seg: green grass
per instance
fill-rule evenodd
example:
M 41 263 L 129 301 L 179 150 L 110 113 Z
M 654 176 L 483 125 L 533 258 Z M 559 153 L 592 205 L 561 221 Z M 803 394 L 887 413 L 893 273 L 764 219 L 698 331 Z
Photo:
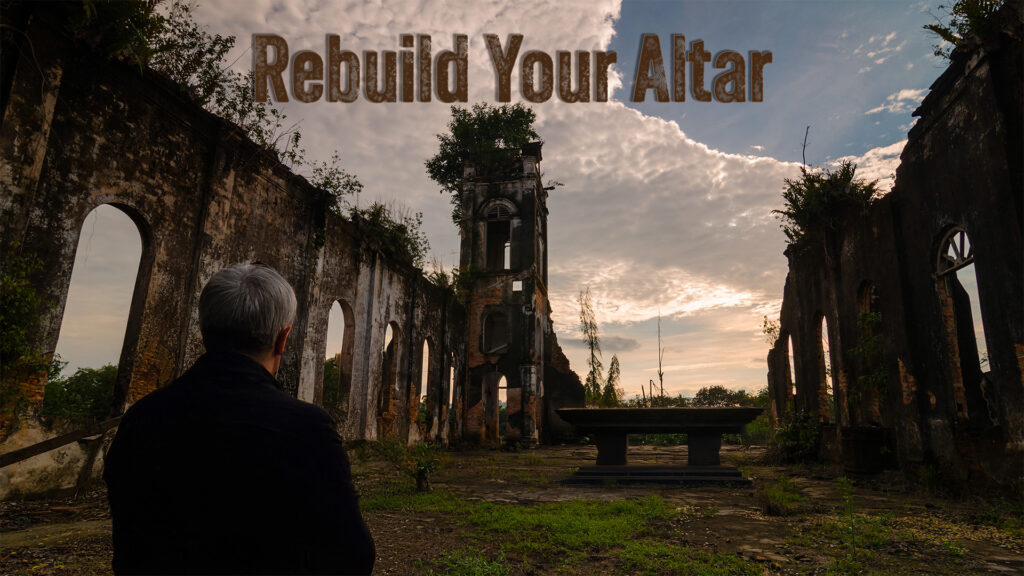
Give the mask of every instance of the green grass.
M 764 573 L 760 567 L 734 555 L 710 553 L 685 546 L 672 545 L 661 541 L 632 540 L 626 543 L 623 549 L 618 552 L 617 556 L 621 563 L 633 573 L 637 571 L 641 574 L 689 574 L 707 576 L 759 576 Z
M 538 455 L 532 452 L 530 452 L 525 454 L 522 458 L 528 465 L 539 466 L 544 464 L 544 459 Z
M 824 518 L 811 524 L 809 529 L 789 538 L 788 543 L 827 553 L 833 558 L 825 573 L 829 575 L 841 575 L 862 573 L 877 574 L 893 573 L 894 550 L 928 559 L 932 568 L 944 567 L 943 573 L 957 574 L 966 550 L 959 542 L 942 534 L 908 527 L 901 519 L 890 514 L 872 515 L 852 513 Z
M 359 506 L 365 512 L 403 510 L 422 513 L 427 512 L 445 514 L 454 514 L 467 504 L 449 493 L 441 490 L 430 492 L 417 492 L 412 478 L 402 476 L 396 478 L 390 482 L 380 482 L 361 494 Z
M 468 548 L 465 548 L 443 556 L 434 562 L 441 572 L 430 570 L 425 573 L 429 576 L 506 576 L 511 574 L 510 568 L 506 565 L 504 556 L 495 560 L 490 560 L 478 551 Z
M 764 514 L 779 516 L 791 515 L 797 512 L 802 504 L 806 502 L 807 498 L 793 481 L 785 477 L 781 477 L 774 481 L 758 487 L 757 496 Z
M 985 507 L 973 515 L 972 520 L 977 524 L 991 526 L 1018 538 L 1024 537 L 1024 500 L 1008 500 L 1004 498 L 997 498 L 987 503 Z
M 651 496 L 640 500 L 601 501 L 597 500 L 573 500 L 565 502 L 525 505 L 478 503 L 465 520 L 477 530 L 485 534 L 488 539 L 497 536 L 503 548 L 516 555 L 558 558 L 566 562 L 583 557 L 587 552 L 615 548 L 632 539 L 638 531 L 656 522 L 668 520 L 675 512 L 660 497 Z
M 466 538 L 480 543 L 480 548 L 495 549 L 503 558 L 489 561 L 481 552 L 468 548 L 442 557 L 432 568 L 446 574 L 506 574 L 507 559 L 533 566 L 555 564 L 554 572 L 568 572 L 594 554 L 604 555 L 619 562 L 622 568 L 641 573 L 756 574 L 755 566 L 733 556 L 716 555 L 648 537 L 643 534 L 670 534 L 669 521 L 685 517 L 695 512 L 671 506 L 659 496 L 653 495 L 638 499 L 604 500 L 576 500 L 535 504 L 497 503 L 465 500 L 442 490 L 419 494 L 409 479 L 397 478 L 390 482 L 378 483 L 362 497 L 360 505 L 365 512 L 402 510 L 409 513 L 443 515 L 459 523 Z

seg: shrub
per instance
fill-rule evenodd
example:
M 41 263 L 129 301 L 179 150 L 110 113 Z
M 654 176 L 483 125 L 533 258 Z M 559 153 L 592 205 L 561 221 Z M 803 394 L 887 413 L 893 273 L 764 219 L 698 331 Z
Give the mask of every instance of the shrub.
M 781 420 L 772 437 L 769 447 L 769 455 L 772 459 L 782 462 L 796 462 L 813 460 L 817 458 L 819 443 L 819 423 L 812 413 L 800 411 L 786 414 Z
M 113 403 L 114 390 L 117 374 L 117 365 L 107 364 L 98 369 L 90 368 L 80 368 L 72 375 L 66 378 L 55 378 L 46 384 L 42 413 L 46 416 L 59 417 L 71 420 L 99 420 L 109 416 Z
M 812 171 L 801 167 L 801 177 L 797 179 L 785 179 L 786 188 L 783 193 L 785 208 L 771 211 L 781 219 L 781 225 L 790 245 L 803 245 L 809 237 L 817 235 L 826 229 L 834 228 L 842 212 L 851 208 L 865 209 L 878 197 L 877 181 L 869 182 L 855 178 L 856 165 L 844 160 L 836 170 Z
M 757 496 L 763 512 L 766 515 L 784 516 L 794 514 L 798 509 L 800 504 L 807 501 L 807 497 L 803 495 L 798 486 L 790 478 L 782 477 L 771 483 L 757 487 Z
M 359 229 L 364 250 L 371 252 L 378 252 L 398 261 L 408 262 L 417 267 L 422 266 L 429 250 L 429 242 L 421 229 L 422 223 L 422 213 L 413 213 L 400 206 L 376 202 L 365 208 L 351 208 L 350 216 Z
M 742 435 L 742 442 L 746 445 L 765 445 L 771 442 L 773 432 L 770 421 L 767 416 L 762 415 L 746 425 Z

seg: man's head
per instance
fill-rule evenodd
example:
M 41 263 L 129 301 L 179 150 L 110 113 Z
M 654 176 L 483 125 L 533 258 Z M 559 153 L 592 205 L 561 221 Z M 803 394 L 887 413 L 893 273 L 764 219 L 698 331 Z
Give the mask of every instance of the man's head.
M 271 373 L 276 373 L 297 308 L 296 298 L 292 286 L 273 269 L 265 265 L 239 263 L 221 270 L 208 281 L 201 294 L 199 304 L 200 328 L 206 348 L 210 352 L 227 351 L 244 354 L 263 364 Z

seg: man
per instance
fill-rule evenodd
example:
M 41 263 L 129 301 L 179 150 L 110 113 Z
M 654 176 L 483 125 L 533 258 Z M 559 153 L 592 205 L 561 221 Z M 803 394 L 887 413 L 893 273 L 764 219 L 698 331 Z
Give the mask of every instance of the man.
M 242 574 L 369 574 L 372 570 L 376 550 L 359 511 L 346 455 L 332 419 L 319 407 L 299 401 L 281 390 L 275 378 L 296 311 L 296 298 L 290 285 L 272 268 L 255 264 L 237 264 L 216 273 L 202 290 L 199 305 L 200 328 L 207 353 L 173 383 L 142 398 L 126 412 L 106 458 L 104 474 L 113 518 L 114 570 L 117 574 L 237 573 Z

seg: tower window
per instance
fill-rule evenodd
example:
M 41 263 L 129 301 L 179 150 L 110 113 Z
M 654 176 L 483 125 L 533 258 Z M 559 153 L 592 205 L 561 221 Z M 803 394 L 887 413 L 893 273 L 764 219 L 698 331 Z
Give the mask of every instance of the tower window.
M 493 271 L 498 270 L 511 270 L 511 213 L 509 207 L 502 203 L 493 203 L 486 212 L 486 268 Z
M 508 341 L 508 324 L 506 314 L 499 312 L 494 312 L 487 315 L 484 321 L 483 348 L 486 353 L 496 353 L 507 347 Z

